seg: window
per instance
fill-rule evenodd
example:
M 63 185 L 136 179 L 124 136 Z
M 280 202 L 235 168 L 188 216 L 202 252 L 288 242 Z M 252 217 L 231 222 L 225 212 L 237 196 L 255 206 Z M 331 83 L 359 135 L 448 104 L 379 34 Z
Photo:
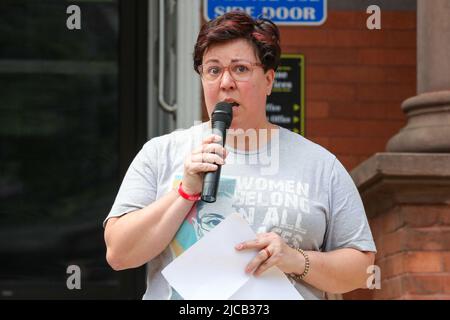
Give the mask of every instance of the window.
M 0 147 L 0 298 L 115 298 L 125 296 L 119 275 L 106 264 L 102 222 L 110 209 L 122 178 L 120 159 L 129 159 L 135 155 L 121 156 L 120 136 L 130 134 L 120 130 L 119 103 L 119 0 L 75 1 L 71 3 L 57 0 L 1 1 L 0 7 Z M 71 4 L 77 4 L 81 9 L 81 30 L 69 30 L 66 26 L 67 15 L 66 8 Z M 72 264 L 81 267 L 81 290 L 67 290 L 67 267 Z

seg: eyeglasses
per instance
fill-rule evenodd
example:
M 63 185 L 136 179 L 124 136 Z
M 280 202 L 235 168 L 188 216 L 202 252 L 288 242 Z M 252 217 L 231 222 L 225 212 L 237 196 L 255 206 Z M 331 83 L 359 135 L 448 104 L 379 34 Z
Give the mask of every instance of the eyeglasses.
M 225 67 L 218 63 L 213 62 L 198 66 L 198 71 L 204 81 L 205 80 L 211 82 L 215 81 L 221 78 L 226 69 L 228 70 L 232 78 L 236 81 L 247 81 L 251 78 L 254 67 L 261 66 L 263 65 L 260 63 L 253 63 L 245 61 L 237 61 L 239 62 L 234 62 Z

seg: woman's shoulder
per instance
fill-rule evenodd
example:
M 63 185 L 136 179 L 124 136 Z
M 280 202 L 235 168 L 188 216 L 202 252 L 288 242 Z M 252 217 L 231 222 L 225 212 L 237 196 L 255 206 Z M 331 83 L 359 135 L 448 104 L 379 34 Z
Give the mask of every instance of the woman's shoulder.
M 307 155 L 308 158 L 313 159 L 320 159 L 324 161 L 332 163 L 335 161 L 336 157 L 335 155 L 324 147 L 317 143 L 312 141 L 305 137 L 301 135 L 290 130 L 284 128 L 280 128 L 280 139 L 288 150 L 293 153 L 298 153 L 302 155 Z
M 143 148 L 144 150 L 155 149 L 162 150 L 160 149 L 171 148 L 178 146 L 186 146 L 190 145 L 195 141 L 200 139 L 206 123 L 199 123 L 201 124 L 196 124 L 186 129 L 177 129 L 169 133 L 154 137 L 149 140 L 144 144 Z

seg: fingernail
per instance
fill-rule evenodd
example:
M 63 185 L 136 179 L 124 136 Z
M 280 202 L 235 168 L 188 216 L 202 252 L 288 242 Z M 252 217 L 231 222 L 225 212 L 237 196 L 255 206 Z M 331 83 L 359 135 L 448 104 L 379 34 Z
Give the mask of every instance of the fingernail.
M 243 244 L 238 244 L 237 246 L 236 244 L 236 249 L 240 250 L 240 248 L 241 250 L 243 246 L 241 245 Z

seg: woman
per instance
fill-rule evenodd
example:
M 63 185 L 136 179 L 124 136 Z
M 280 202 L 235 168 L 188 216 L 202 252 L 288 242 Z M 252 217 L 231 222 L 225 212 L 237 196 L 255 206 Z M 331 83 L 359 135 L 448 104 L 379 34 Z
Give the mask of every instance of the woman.
M 205 133 L 211 126 L 209 122 L 149 140 L 135 157 L 124 179 L 110 213 L 105 221 L 105 236 L 108 263 L 116 270 L 132 268 L 148 263 L 147 291 L 143 299 L 176 299 L 180 297 L 168 284 L 160 273 L 164 267 L 232 212 L 239 212 L 257 233 L 257 238 L 236 245 L 236 250 L 257 249 L 259 253 L 247 266 L 246 271 L 257 276 L 272 266 L 276 266 L 291 277 L 297 289 L 305 299 L 322 299 L 325 293 L 342 293 L 365 287 L 368 276 L 366 270 L 374 261 L 375 247 L 359 194 L 349 175 L 336 157 L 323 148 L 294 133 L 268 122 L 266 116 L 266 98 L 270 94 L 280 57 L 279 32 L 276 26 L 268 20 L 255 20 L 243 12 L 230 12 L 205 24 L 199 33 L 194 54 L 194 68 L 201 76 L 206 106 L 210 117 L 217 103 L 223 101 L 234 103 L 231 127 L 227 134 L 225 147 L 219 145 L 220 137 Z M 205 172 L 217 170 L 218 166 L 223 164 L 217 202 L 211 204 L 198 200 Z

